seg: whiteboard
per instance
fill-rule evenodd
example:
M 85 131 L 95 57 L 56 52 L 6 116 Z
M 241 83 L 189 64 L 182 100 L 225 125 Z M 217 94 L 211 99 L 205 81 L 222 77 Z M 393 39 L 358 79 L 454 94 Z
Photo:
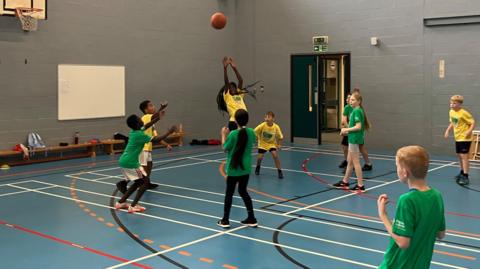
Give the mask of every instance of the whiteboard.
M 77 65 L 61 64 L 58 67 L 58 120 L 70 120 L 100 118 L 125 116 L 125 66 Z

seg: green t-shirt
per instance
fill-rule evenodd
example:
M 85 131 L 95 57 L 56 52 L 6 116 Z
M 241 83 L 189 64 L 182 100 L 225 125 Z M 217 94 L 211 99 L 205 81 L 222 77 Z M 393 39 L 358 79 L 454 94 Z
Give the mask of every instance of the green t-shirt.
M 254 145 L 256 136 L 254 130 L 251 128 L 246 128 L 248 138 L 242 160 L 244 170 L 239 165 L 236 169 L 231 166 L 231 162 L 233 155 L 236 150 L 237 140 L 238 142 L 238 135 L 241 128 L 231 132 L 228 136 L 224 144 L 224 148 L 228 153 L 226 165 L 226 172 L 228 176 L 241 176 L 250 174 L 251 170 L 251 157 L 252 159 L 251 153 L 253 145 Z
M 412 189 L 407 193 L 403 194 L 398 200 L 395 218 L 392 228 L 393 233 L 410 238 L 410 247 L 404 250 L 398 247 L 394 240 L 390 238 L 390 244 L 385 254 L 384 259 L 379 268 L 384 269 L 392 269 L 401 268 L 406 269 L 410 268 L 415 269 L 429 269 L 432 257 L 435 239 L 438 232 L 445 230 L 445 222 L 443 198 L 440 192 L 435 189 L 431 189 L 424 192 Z
M 347 122 L 349 121 L 350 115 L 353 110 L 353 107 L 351 105 L 347 104 L 348 105 L 345 105 L 344 109 L 343 116 L 346 116 L 347 118 Z
M 348 133 L 348 143 L 351 144 L 364 144 L 365 121 L 365 118 L 364 113 L 362 108 L 358 107 L 357 108 L 353 108 L 353 109 L 350 115 L 349 124 L 349 128 L 350 128 L 354 127 L 359 121 L 361 124 L 361 129 L 357 131 L 351 132 Z
M 135 169 L 140 167 L 139 158 L 140 153 L 142 152 L 144 147 L 146 143 L 148 143 L 152 140 L 151 136 L 145 134 L 143 129 L 141 130 L 132 130 L 129 135 L 128 143 L 124 151 L 119 160 L 119 164 L 121 168 Z

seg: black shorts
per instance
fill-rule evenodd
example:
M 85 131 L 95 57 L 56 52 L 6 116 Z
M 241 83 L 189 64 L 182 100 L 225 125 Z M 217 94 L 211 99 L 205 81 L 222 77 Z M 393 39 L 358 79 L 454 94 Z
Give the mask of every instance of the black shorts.
M 229 121 L 228 124 L 228 129 L 231 131 L 238 129 L 238 126 L 236 122 L 234 121 Z
M 469 141 L 460 141 L 455 143 L 456 149 L 456 153 L 459 154 L 465 154 L 469 153 L 471 144 L 473 142 Z
M 259 154 L 263 154 L 267 152 L 268 151 L 264 149 L 260 149 L 259 147 L 258 152 Z M 269 152 L 276 151 L 278 150 L 275 148 L 271 148 L 268 150 Z
M 341 145 L 348 146 L 349 142 L 348 144 L 348 136 L 343 136 L 341 143 Z

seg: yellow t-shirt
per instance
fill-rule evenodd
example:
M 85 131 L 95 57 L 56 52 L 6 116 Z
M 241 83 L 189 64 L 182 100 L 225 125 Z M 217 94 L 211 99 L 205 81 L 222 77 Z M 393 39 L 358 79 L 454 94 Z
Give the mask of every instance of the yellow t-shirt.
M 258 148 L 261 149 L 265 150 L 269 150 L 272 148 L 277 148 L 278 140 L 283 139 L 283 134 L 278 124 L 277 126 L 274 122 L 272 126 L 268 126 L 267 122 L 263 122 L 255 128 L 255 132 L 257 136 L 258 142 Z
M 454 133 L 455 141 L 472 141 L 473 137 L 474 136 L 467 137 L 466 134 L 467 130 L 470 128 L 474 121 L 474 120 L 471 114 L 467 111 L 462 108 L 458 111 L 451 109 L 449 113 L 450 121 L 450 123 L 452 123 L 454 127 Z
M 229 121 L 235 121 L 234 115 L 237 110 L 242 109 L 247 110 L 246 106 L 243 99 L 244 95 L 245 94 L 235 95 L 231 95 L 229 91 L 225 92 L 227 93 L 224 92 L 224 98 L 227 108 L 228 113 L 230 117 Z
M 155 125 L 153 125 L 153 126 L 145 130 L 144 131 L 145 134 L 149 136 L 153 137 L 157 136 L 157 132 L 155 128 Z M 146 114 L 141 118 L 144 124 L 151 122 L 151 117 L 152 119 L 153 114 Z M 148 143 L 146 143 L 143 150 L 146 151 L 152 151 L 153 147 L 152 141 Z

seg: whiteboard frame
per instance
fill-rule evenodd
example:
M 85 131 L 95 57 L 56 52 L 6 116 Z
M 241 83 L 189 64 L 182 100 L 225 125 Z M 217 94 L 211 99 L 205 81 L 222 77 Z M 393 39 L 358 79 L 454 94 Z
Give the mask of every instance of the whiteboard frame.
M 124 117 L 126 108 L 125 95 L 125 66 L 117 65 L 94 65 L 72 64 L 59 64 L 57 69 L 58 71 L 58 90 L 57 94 L 58 100 L 58 120 L 61 121 L 110 118 Z M 88 91 L 81 91 L 87 87 Z

